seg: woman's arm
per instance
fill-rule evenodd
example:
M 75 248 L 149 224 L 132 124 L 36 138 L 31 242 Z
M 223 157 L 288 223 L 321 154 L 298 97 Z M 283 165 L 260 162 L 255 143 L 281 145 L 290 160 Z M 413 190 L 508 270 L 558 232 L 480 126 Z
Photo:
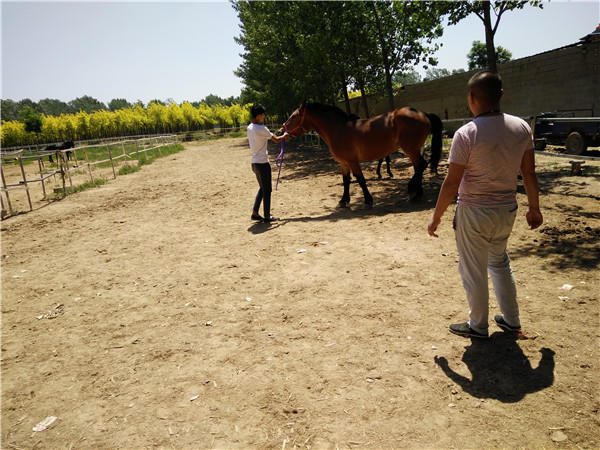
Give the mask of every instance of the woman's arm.
M 274 142 L 277 143 L 281 142 L 283 140 L 288 138 L 289 136 L 289 135 L 286 131 L 283 135 L 279 136 L 277 136 L 273 134 L 270 139 Z

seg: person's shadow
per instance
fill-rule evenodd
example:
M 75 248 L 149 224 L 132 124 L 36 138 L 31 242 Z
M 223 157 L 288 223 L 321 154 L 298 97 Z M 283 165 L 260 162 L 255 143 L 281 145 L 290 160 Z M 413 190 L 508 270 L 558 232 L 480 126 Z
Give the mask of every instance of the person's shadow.
M 491 398 L 507 403 L 518 402 L 528 394 L 550 387 L 554 381 L 554 356 L 555 352 L 547 348 L 542 348 L 540 352 L 542 356 L 537 368 L 534 369 L 511 333 L 494 333 L 489 340 L 471 338 L 471 345 L 467 346 L 462 361 L 466 364 L 472 375 L 471 379 L 459 374 L 450 368 L 445 357 L 435 357 L 434 360 L 449 378 L 462 387 L 465 392 L 477 398 Z

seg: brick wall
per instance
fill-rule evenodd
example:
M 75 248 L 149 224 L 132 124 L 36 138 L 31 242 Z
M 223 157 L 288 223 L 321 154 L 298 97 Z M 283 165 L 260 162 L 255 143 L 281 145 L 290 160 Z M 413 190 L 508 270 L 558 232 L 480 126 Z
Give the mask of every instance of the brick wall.
M 514 60 L 497 67 L 503 79 L 504 95 L 501 103 L 503 111 L 525 117 L 551 111 L 564 111 L 577 116 L 600 116 L 600 36 L 593 36 L 587 41 L 529 57 Z M 437 114 L 443 119 L 467 118 L 471 116 L 466 99 L 467 94 L 466 89 L 467 81 L 475 71 L 471 71 L 427 82 L 407 86 L 396 93 L 395 98 L 395 107 L 409 106 Z M 387 112 L 387 99 L 379 97 L 369 96 L 368 100 L 371 116 Z M 351 99 L 351 111 L 359 116 L 365 117 L 360 98 Z M 338 105 L 344 110 L 344 104 Z

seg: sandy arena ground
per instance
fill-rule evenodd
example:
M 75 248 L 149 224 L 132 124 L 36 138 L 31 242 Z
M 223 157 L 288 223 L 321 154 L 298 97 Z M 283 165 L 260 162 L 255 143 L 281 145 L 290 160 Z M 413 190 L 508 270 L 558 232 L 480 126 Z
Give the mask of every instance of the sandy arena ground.
M 279 188 L 273 195 L 273 212 L 283 220 L 272 226 L 249 221 L 256 186 L 245 138 L 186 145 L 186 150 L 98 187 L 2 221 L 2 448 L 412 448 L 598 448 L 600 444 L 599 403 L 599 312 L 600 162 L 587 162 L 585 176 L 570 176 L 568 159 L 537 157 L 545 224 L 536 232 L 526 229 L 526 196 L 519 190 L 520 212 L 508 247 L 518 284 L 522 321 L 530 339 L 516 340 L 492 324 L 498 309 L 492 292 L 490 304 L 491 340 L 473 341 L 448 333 L 448 324 L 466 320 L 468 310 L 458 271 L 450 210 L 439 228 L 440 239 L 429 238 L 426 229 L 442 178 L 425 175 L 425 197 L 420 203 L 408 203 L 405 189 L 412 170 L 403 156 L 394 154 L 394 178 L 376 181 L 373 164 L 364 169 L 376 206 L 365 209 L 359 187 L 353 182 L 351 208 L 335 209 L 342 192 L 340 172 L 327 150 L 289 145 Z M 49 415 L 58 418 L 47 430 L 35 433 L 32 429 Z M 24 192 L 10 196 L 24 211 Z

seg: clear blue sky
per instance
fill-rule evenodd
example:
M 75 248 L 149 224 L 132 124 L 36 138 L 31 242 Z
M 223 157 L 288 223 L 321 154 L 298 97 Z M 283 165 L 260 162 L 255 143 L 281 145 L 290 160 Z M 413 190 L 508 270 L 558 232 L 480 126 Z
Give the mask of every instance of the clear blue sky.
M 210 93 L 223 97 L 238 96 L 241 90 L 241 82 L 232 72 L 240 65 L 242 49 L 232 39 L 239 34 L 239 21 L 229 2 L 206 2 L 194 1 L 185 3 L 165 2 L 57 2 L 1 1 L 2 26 L 1 31 L 2 53 L 2 98 L 12 100 L 53 98 L 68 101 L 86 94 L 106 103 L 114 98 L 124 98 L 129 101 L 173 98 L 176 102 L 200 100 Z M 529 7 L 503 14 L 496 37 L 496 43 L 510 50 L 516 59 L 577 42 L 580 38 L 594 30 L 600 21 L 600 1 L 555 1 L 545 4 L 542 10 Z M 482 22 L 476 17 L 472 16 L 455 26 L 446 28 L 441 42 L 443 46 L 437 54 L 440 68 L 452 69 L 468 67 L 466 56 L 474 40 L 485 41 Z

